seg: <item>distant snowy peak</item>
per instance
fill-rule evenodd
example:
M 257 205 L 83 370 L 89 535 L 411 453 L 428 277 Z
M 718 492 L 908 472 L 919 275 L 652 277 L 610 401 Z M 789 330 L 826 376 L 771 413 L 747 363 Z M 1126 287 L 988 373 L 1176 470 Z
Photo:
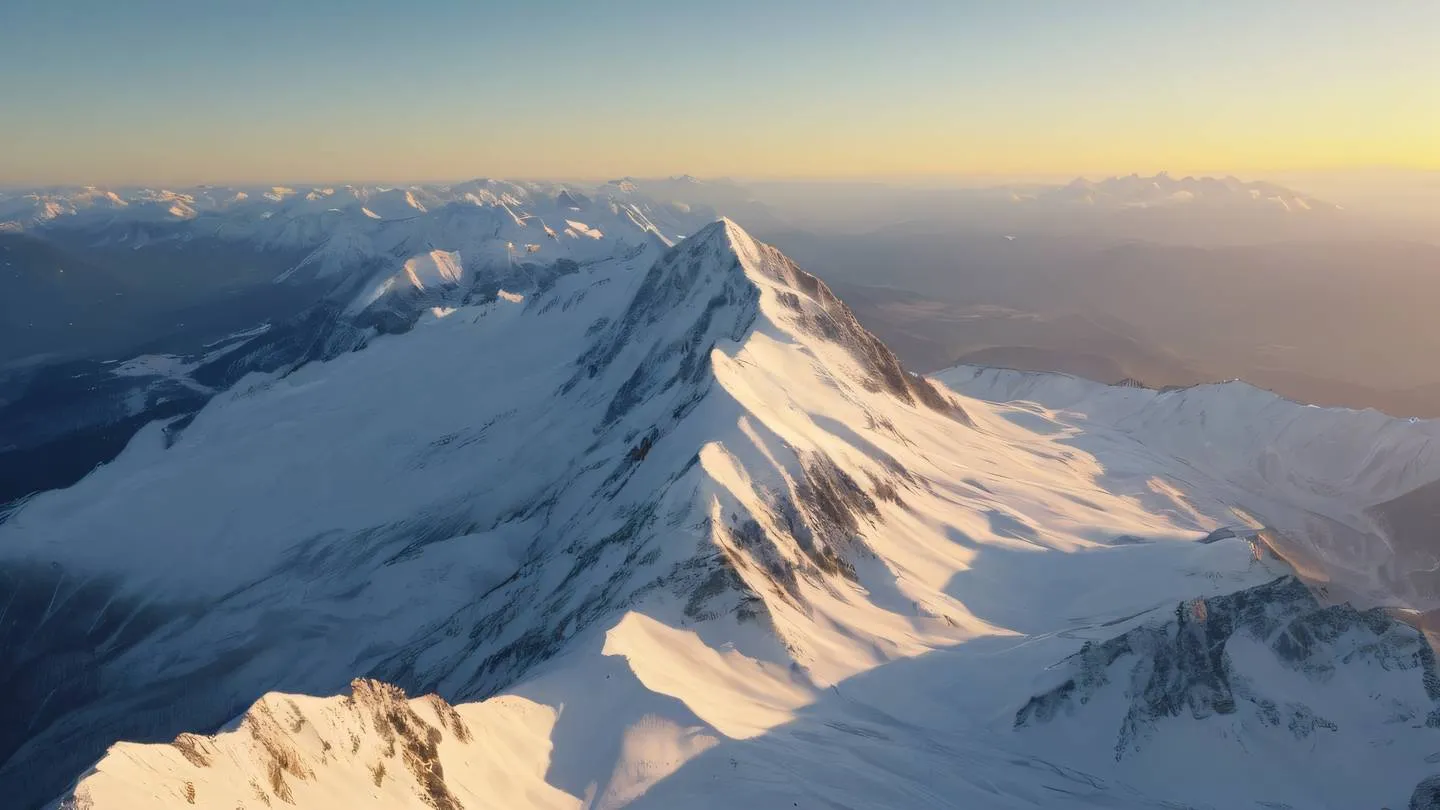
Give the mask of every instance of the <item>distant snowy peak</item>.
M 1149 177 L 1137 175 L 1117 176 L 1094 181 L 1079 177 L 1066 185 L 1015 198 L 1019 203 L 1087 206 L 1102 209 L 1140 209 L 1182 206 L 1224 208 L 1251 208 L 1260 207 L 1286 212 L 1337 211 L 1339 207 L 1285 187 L 1262 181 L 1242 181 L 1234 177 L 1175 177 L 1163 172 Z
M 207 214 L 249 212 L 284 216 L 359 208 L 388 217 L 413 217 L 450 203 L 520 207 L 549 202 L 565 210 L 585 209 L 595 202 L 648 202 L 646 189 L 668 195 L 677 189 L 737 191 L 740 187 L 727 183 L 712 183 L 688 176 L 643 180 L 628 177 L 597 185 L 551 182 L 515 182 L 484 178 L 457 183 L 398 186 L 374 185 L 344 185 L 301 187 L 279 186 L 220 186 L 206 185 L 166 189 L 134 186 L 101 187 L 87 186 L 0 190 L 0 220 L 35 225 L 70 217 L 123 215 L 134 206 L 156 205 L 176 219 Z
M 38 224 L 92 210 L 116 211 L 128 206 L 130 202 L 114 192 L 93 187 L 83 187 L 69 190 L 38 190 L 7 193 L 0 191 L 0 221 L 17 226 Z
M 609 183 L 591 188 L 568 184 L 479 179 L 456 184 L 407 186 L 239 187 L 202 186 L 174 189 L 82 187 L 0 191 L 0 222 L 12 230 L 84 229 L 103 242 L 138 227 L 157 229 L 150 239 L 188 239 L 216 236 L 233 241 L 254 241 L 259 248 L 316 247 L 343 228 L 374 228 L 381 222 L 454 220 L 457 209 L 481 209 L 522 225 L 532 219 L 544 219 L 558 232 L 567 229 L 566 220 L 582 221 L 603 233 L 608 229 L 590 219 L 613 217 L 642 230 L 651 230 L 672 241 L 721 213 L 703 201 L 689 200 L 677 206 L 673 180 L 660 181 L 661 198 L 644 194 L 636 182 Z
M 198 256 L 210 256 L 218 241 L 223 251 L 270 252 L 272 262 L 293 262 L 275 274 L 276 283 L 321 283 L 330 289 L 326 299 L 352 314 L 397 292 L 402 310 L 414 310 L 418 291 L 428 303 L 450 305 L 453 301 L 428 302 L 441 288 L 455 288 L 463 295 L 476 284 L 482 297 L 493 296 L 501 286 L 520 293 L 578 265 L 632 256 L 651 247 L 667 247 L 719 215 L 714 206 L 701 203 L 678 203 L 668 190 L 661 199 L 637 191 L 635 184 L 588 187 L 573 184 L 516 183 L 485 178 L 451 185 L 389 186 L 247 187 L 204 186 L 170 191 L 143 188 L 105 190 L 89 187 L 0 194 L 0 221 L 6 230 L 82 240 L 89 247 L 112 250 L 182 250 L 193 244 Z M 393 327 L 409 319 L 404 313 Z

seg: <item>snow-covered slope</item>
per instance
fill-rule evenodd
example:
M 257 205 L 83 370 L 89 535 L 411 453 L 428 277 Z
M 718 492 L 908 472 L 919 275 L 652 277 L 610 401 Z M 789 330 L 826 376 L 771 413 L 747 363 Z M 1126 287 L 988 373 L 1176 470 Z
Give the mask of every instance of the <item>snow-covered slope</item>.
M 447 186 L 286 188 L 147 190 L 51 189 L 0 193 L 0 218 L 26 231 L 9 239 L 31 249 L 16 256 L 6 244 L 5 268 L 23 281 L 6 287 L 22 305 L 0 321 L 0 504 L 40 488 L 68 485 L 97 463 L 109 461 L 143 420 L 194 411 L 207 396 L 253 371 L 275 372 L 361 348 L 375 335 L 407 331 L 421 316 L 465 303 L 528 295 L 589 264 L 619 259 L 647 264 L 674 241 L 715 219 L 716 209 L 700 201 L 709 191 L 739 189 L 727 184 L 634 181 L 588 186 L 479 180 Z M 137 352 L 169 354 L 169 366 L 186 369 L 180 388 L 159 389 L 132 376 L 120 378 L 101 362 Z M 216 361 L 210 344 L 246 331 L 254 335 Z M 154 209 L 161 203 L 182 207 L 177 215 Z M 695 194 L 686 203 L 674 195 L 687 190 Z
M 1377 612 L 1337 633 L 1310 633 L 1304 663 L 1330 669 L 1324 687 L 1292 695 L 1283 717 L 1319 718 L 1304 735 L 1219 708 L 1205 716 L 1165 704 L 1148 719 L 1176 757 L 1109 757 L 1129 710 L 1119 698 L 1060 705 L 1077 687 L 1056 683 L 1087 645 L 1142 638 L 1116 666 L 1158 667 L 1167 640 L 1241 599 L 1265 603 L 1272 623 L 1214 636 L 1244 658 L 1232 671 L 1262 684 L 1289 671 L 1270 624 L 1312 621 L 1322 606 L 1285 584 L 1292 569 L 1243 537 L 1214 530 L 1246 522 L 1222 481 L 1192 485 L 1167 457 L 1102 424 L 1093 450 L 1076 441 L 1080 428 L 1035 407 L 965 398 L 907 372 L 820 281 L 724 220 L 669 248 L 593 260 L 519 295 L 464 299 L 356 352 L 277 374 L 253 374 L 211 401 L 186 425 L 151 424 L 117 458 L 69 489 L 36 495 L 0 524 L 0 571 L 10 591 L 0 638 L 9 717 L 0 745 L 0 783 L 24 807 L 56 796 L 63 807 L 734 807 L 931 807 L 1398 806 L 1436 769 L 1428 758 L 1434 666 L 1416 632 Z M 1044 723 L 1016 722 L 1036 700 L 1047 706 Z
M 1074 445 L 1095 452 L 1116 441 L 1146 455 L 1190 488 L 1219 494 L 1227 504 L 1282 532 L 1274 538 L 1283 554 L 1304 572 L 1366 605 L 1396 606 L 1426 612 L 1440 608 L 1440 548 L 1435 539 L 1433 483 L 1440 479 L 1440 421 L 1393 418 L 1373 410 L 1326 409 L 1299 404 L 1238 381 L 1161 392 L 1128 386 L 1109 386 L 1070 376 L 961 366 L 938 376 L 953 388 L 968 395 L 995 401 L 1026 404 L 1034 419 L 1062 426 Z M 1412 498 L 1432 506 L 1401 515 L 1386 505 L 1417 491 Z

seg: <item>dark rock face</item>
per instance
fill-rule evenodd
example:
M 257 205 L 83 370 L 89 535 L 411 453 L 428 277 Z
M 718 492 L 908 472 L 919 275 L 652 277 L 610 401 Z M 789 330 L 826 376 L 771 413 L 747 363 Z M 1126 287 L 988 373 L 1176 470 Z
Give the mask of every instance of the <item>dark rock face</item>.
M 571 208 L 579 210 L 583 210 L 590 205 L 590 199 L 585 195 L 577 191 L 573 191 L 567 189 L 560 192 L 556 197 L 556 205 L 563 208 Z
M 1236 535 L 1235 531 L 1228 527 L 1221 527 L 1211 532 L 1205 537 L 1201 539 L 1200 543 L 1208 544 L 1235 537 Z
M 1417 785 L 1408 805 L 1409 810 L 1440 810 L 1440 775 L 1427 777 Z
M 1421 681 L 1430 703 L 1424 723 L 1440 726 L 1440 685 L 1434 654 L 1420 633 L 1377 609 L 1359 611 L 1347 604 L 1322 607 L 1300 581 L 1289 575 L 1257 587 L 1218 597 L 1180 603 L 1171 622 L 1142 626 L 1102 643 L 1089 643 L 1070 660 L 1072 675 L 1056 688 L 1032 698 L 1016 713 L 1015 727 L 1034 727 L 1082 710 L 1111 681 L 1128 682 L 1129 708 L 1120 724 L 1115 747 L 1116 760 L 1142 747 L 1160 723 L 1187 715 L 1194 719 L 1247 712 L 1265 726 L 1286 727 L 1298 739 L 1337 730 L 1336 724 L 1283 694 L 1266 694 L 1264 685 L 1251 682 L 1233 666 L 1229 646 L 1242 637 L 1262 643 L 1281 665 L 1316 682 L 1326 682 L 1338 668 L 1366 661 L 1387 671 L 1411 671 Z

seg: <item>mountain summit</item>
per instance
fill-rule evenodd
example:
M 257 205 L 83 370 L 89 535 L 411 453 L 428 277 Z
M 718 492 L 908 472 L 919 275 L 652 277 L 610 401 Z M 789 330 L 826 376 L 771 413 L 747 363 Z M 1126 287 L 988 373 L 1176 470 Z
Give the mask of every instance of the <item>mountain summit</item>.
M 241 378 L 188 419 L 151 423 L 114 459 L 69 488 L 34 495 L 0 522 L 0 573 L 10 589 L 1 639 L 10 718 L 0 739 L 0 781 L 21 806 L 187 808 L 874 806 L 878 807 L 1160 807 L 1168 804 L 1399 805 L 1430 775 L 1427 718 L 1440 715 L 1434 661 L 1417 632 L 1381 611 L 1341 610 L 1315 600 L 1222 480 L 1192 487 L 1179 465 L 1112 428 L 1035 404 L 985 401 L 909 373 L 820 280 L 723 218 L 670 245 L 595 254 L 519 292 L 476 296 L 463 275 L 448 306 L 421 311 L 403 334 L 374 334 L 362 349 Z

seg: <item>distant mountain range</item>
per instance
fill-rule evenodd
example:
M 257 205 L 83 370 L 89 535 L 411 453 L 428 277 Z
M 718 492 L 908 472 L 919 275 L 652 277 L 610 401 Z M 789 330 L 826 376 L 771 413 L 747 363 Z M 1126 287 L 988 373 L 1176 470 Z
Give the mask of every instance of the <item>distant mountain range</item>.
M 1182 206 L 1217 209 L 1269 209 L 1293 213 L 1338 211 L 1340 207 L 1279 185 L 1261 181 L 1242 181 L 1234 177 L 1191 177 L 1175 178 L 1164 172 L 1148 177 L 1135 175 L 1111 177 L 1096 181 L 1078 178 L 1066 185 L 1032 190 L 1015 189 L 1010 191 L 1011 198 L 1018 203 L 1045 205 L 1077 205 L 1116 210 L 1162 208 Z

